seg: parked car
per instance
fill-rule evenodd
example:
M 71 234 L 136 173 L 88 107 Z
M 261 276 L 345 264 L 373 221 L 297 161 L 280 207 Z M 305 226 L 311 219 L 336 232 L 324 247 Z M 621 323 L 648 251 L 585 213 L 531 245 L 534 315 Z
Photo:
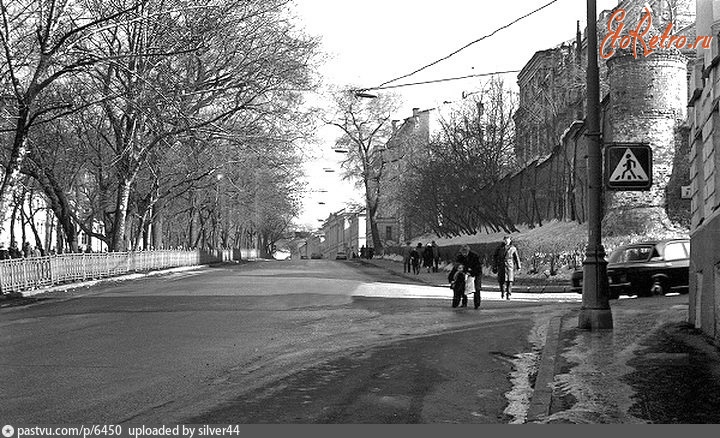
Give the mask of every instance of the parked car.
M 342 251 L 338 251 L 336 256 L 336 260 L 347 260 L 348 258 L 346 252 Z
M 640 296 L 663 295 L 674 290 L 681 293 L 689 293 L 689 266 L 690 244 L 689 239 L 668 239 L 657 241 L 647 241 L 623 246 L 613 251 L 608 258 L 607 272 L 611 299 L 615 299 L 622 295 L 636 295 Z M 578 269 L 571 275 L 572 290 L 582 294 L 583 273 L 582 269 Z

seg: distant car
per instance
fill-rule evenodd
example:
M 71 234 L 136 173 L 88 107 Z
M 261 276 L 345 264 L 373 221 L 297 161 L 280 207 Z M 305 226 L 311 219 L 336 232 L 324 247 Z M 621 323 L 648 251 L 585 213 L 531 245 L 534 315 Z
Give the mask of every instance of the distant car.
M 343 251 L 338 251 L 336 256 L 336 260 L 347 260 L 347 254 Z
M 611 299 L 615 299 L 622 295 L 636 295 L 640 296 L 663 295 L 672 291 L 683 293 L 689 293 L 689 267 L 690 245 L 689 239 L 668 239 L 657 241 L 647 241 L 623 246 L 613 251 L 608 258 L 607 272 Z M 581 268 L 572 273 L 572 290 L 582 294 L 583 272 Z
M 310 257 L 312 259 L 322 259 L 322 255 L 321 253 L 313 252 Z

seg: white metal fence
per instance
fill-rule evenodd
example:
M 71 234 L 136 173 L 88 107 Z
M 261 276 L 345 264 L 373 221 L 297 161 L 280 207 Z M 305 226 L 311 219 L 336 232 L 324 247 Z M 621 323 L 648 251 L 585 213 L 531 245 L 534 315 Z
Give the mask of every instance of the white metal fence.
M 106 278 L 131 273 L 211 263 L 226 262 L 257 257 L 257 251 L 246 249 L 231 249 L 210 251 L 198 250 L 185 251 L 181 250 L 164 250 L 152 251 L 66 254 L 40 257 L 4 260 L 0 261 L 0 293 L 15 292 L 53 285 Z

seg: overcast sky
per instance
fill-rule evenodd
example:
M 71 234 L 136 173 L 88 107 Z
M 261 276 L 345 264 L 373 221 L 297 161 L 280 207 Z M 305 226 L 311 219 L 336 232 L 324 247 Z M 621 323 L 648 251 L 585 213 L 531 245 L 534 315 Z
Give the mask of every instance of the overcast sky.
M 444 0 L 440 1 L 418 0 L 365 0 L 361 2 L 340 0 L 297 0 L 296 9 L 302 27 L 310 34 L 322 38 L 322 50 L 328 54 L 328 60 L 321 68 L 326 84 L 349 85 L 364 88 L 371 88 L 412 72 L 447 55 L 546 4 L 552 0 Z M 390 84 L 394 85 L 521 69 L 536 51 L 548 49 L 575 37 L 577 20 L 584 31 L 586 20 L 586 0 L 557 0 L 553 4 L 484 40 L 472 45 L 446 60 L 421 72 Z M 308 178 L 311 194 L 306 198 L 305 207 L 300 223 L 316 226 L 332 212 L 341 209 L 347 199 L 363 200 L 359 194 L 354 194 L 350 183 L 340 181 L 338 172 L 326 173 L 324 167 L 337 168 L 337 154 L 330 150 L 333 140 L 339 133 L 328 127 L 319 134 L 326 139 L 318 151 L 320 160 L 308 165 Z M 402 119 L 410 116 L 413 108 L 430 109 L 446 101 L 454 102 L 462 99 L 462 93 L 479 90 L 485 78 L 472 78 L 427 85 L 418 85 L 393 89 L 403 98 L 403 106 L 393 118 Z M 597 0 L 597 10 L 610 9 L 618 4 L 618 0 Z M 506 81 L 516 87 L 517 73 L 503 75 Z

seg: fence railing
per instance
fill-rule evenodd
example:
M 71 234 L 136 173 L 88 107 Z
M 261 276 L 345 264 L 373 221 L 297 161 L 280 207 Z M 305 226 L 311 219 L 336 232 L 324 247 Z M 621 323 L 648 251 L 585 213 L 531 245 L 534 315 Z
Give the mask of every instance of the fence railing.
M 77 253 L 38 257 L 4 260 L 0 261 L 0 293 L 15 292 L 68 283 L 106 278 L 130 273 L 222 262 L 226 262 L 257 257 L 257 251 L 251 249 L 207 250 L 168 250 L 98 253 Z

